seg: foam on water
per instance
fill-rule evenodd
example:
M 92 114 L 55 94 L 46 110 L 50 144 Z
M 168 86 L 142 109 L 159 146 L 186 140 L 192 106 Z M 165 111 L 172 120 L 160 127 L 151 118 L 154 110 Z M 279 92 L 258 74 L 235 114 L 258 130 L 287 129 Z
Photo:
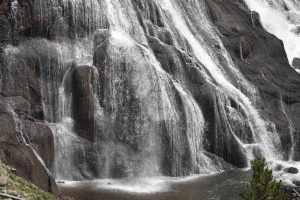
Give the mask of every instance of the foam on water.
M 73 187 L 79 184 L 87 184 L 102 190 L 121 191 L 131 193 L 144 193 L 142 194 L 163 192 L 169 190 L 171 185 L 178 184 L 176 183 L 181 183 L 181 184 L 195 181 L 202 177 L 208 177 L 208 175 L 191 175 L 184 177 L 161 177 L 139 178 L 135 178 L 131 179 L 127 178 L 121 179 L 98 179 L 90 181 L 67 181 L 57 180 L 58 184 L 64 185 L 68 187 Z
M 288 185 L 295 186 L 293 182 L 294 181 L 298 181 L 300 180 L 300 162 L 294 161 L 288 161 L 276 160 L 274 161 L 269 161 L 268 164 L 271 169 L 273 169 L 273 174 L 276 179 L 284 181 L 283 182 L 283 183 Z M 285 170 L 287 170 L 290 168 L 296 168 L 299 172 L 297 173 L 289 173 Z
M 202 175 L 183 177 L 158 177 L 134 179 L 111 179 L 77 182 L 59 182 L 58 185 L 64 194 L 76 197 L 82 197 L 92 199 L 132 200 L 133 199 L 145 200 L 158 199 L 168 200 L 197 199 L 238 199 L 238 194 L 236 191 L 240 189 L 242 185 L 249 177 L 249 171 L 229 171 L 210 175 Z

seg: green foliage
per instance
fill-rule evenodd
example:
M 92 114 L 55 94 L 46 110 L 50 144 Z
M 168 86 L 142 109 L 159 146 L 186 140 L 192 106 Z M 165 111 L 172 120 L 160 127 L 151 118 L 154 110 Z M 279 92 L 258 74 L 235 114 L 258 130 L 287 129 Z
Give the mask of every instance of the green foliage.
M 8 182 L 4 187 L 0 187 L 0 192 L 3 190 L 11 190 L 16 192 L 21 195 L 24 199 L 31 200 L 56 200 L 56 198 L 55 196 L 40 189 L 36 186 L 30 183 L 24 179 L 20 177 L 17 176 L 13 173 L 7 168 L 6 171 L 8 178 L 9 176 Z M 1 200 L 1 196 L 0 199 Z
M 287 196 L 284 192 L 282 186 L 282 182 L 280 181 L 273 180 L 272 170 L 268 168 L 265 159 L 260 159 L 258 158 L 251 161 L 251 168 L 253 172 L 253 174 L 251 182 L 247 184 L 245 184 L 240 194 L 240 197 L 244 200 L 288 200 Z

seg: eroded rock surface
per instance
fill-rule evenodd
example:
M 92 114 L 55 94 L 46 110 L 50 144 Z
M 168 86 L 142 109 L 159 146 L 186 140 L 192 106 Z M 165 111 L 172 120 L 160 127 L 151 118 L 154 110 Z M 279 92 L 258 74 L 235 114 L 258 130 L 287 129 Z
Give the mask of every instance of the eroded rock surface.
M 299 138 L 300 132 L 299 121 L 300 117 L 299 113 L 300 99 L 300 75 L 294 69 L 289 66 L 288 60 L 281 40 L 277 39 L 274 35 L 267 33 L 259 24 L 257 17 L 253 17 L 243 2 L 231 1 L 207 0 L 211 13 L 211 18 L 222 36 L 223 43 L 233 59 L 245 77 L 258 88 L 262 101 L 258 103 L 260 112 L 263 117 L 275 123 L 275 130 L 279 133 L 282 143 L 282 149 L 285 153 L 285 158 L 289 157 L 292 144 L 292 140 L 297 141 L 292 148 L 299 149 Z M 293 157 L 295 160 L 299 160 L 299 154 L 294 154 Z

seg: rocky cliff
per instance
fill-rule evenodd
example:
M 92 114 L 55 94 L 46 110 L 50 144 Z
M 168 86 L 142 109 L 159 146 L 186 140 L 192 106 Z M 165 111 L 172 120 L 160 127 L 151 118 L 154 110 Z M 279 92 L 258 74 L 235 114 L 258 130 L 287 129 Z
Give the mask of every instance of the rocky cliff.
M 64 0 L 0 0 L 0 158 L 7 164 L 17 169 L 18 174 L 47 191 L 57 192 L 53 176 L 57 178 L 76 180 L 96 178 L 153 175 L 160 174 L 172 176 L 187 175 L 191 173 L 211 173 L 230 168 L 247 166 L 250 158 L 256 155 L 270 156 L 271 159 L 300 161 L 300 76 L 289 64 L 282 41 L 263 29 L 258 14 L 250 11 L 242 0 L 211 0 L 187 1 L 173 0 L 175 9 L 167 1 L 144 0 L 99 0 L 68 1 Z
M 209 5 L 211 19 L 220 32 L 223 43 L 245 77 L 256 86 L 262 98 L 258 108 L 262 116 L 266 119 L 275 123 L 275 127 L 281 138 L 286 160 L 292 145 L 299 153 L 299 113 L 299 97 L 300 93 L 299 84 L 299 74 L 292 68 L 289 65 L 282 41 L 278 39 L 273 35 L 266 32 L 261 25 L 259 15 L 255 12 L 249 12 L 243 1 L 237 1 L 233 2 L 227 1 L 207 1 Z M 298 153 L 293 153 L 294 159 L 299 160 Z M 291 139 L 296 141 L 293 145 Z M 292 131 L 292 137 L 289 135 Z

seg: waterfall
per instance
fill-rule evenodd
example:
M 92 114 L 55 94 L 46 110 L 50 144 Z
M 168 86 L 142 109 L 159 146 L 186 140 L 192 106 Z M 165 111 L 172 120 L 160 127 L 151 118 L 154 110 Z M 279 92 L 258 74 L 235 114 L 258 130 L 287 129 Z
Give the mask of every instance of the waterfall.
M 213 173 L 223 169 L 222 164 L 216 162 L 208 155 L 205 146 L 205 137 L 206 123 L 201 107 L 184 85 L 184 80 L 177 75 L 173 76 L 167 73 L 149 46 L 147 38 L 135 12 L 132 1 L 107 0 L 103 6 L 107 11 L 106 19 L 109 25 L 109 37 L 105 47 L 103 42 L 98 46 L 94 47 L 95 51 L 100 48 L 107 52 L 107 56 L 101 66 L 94 60 L 93 74 L 99 76 L 98 71 L 106 77 L 101 83 L 100 97 L 96 90 L 98 83 L 91 85 L 94 101 L 93 116 L 99 116 L 94 119 L 92 141 L 86 140 L 77 134 L 72 108 L 72 98 L 71 80 L 76 66 L 87 64 L 92 65 L 92 54 L 90 49 L 86 53 L 81 50 L 76 50 L 73 56 L 75 68 L 70 67 L 64 72 L 58 96 L 60 104 L 58 110 L 63 111 L 61 119 L 52 129 L 56 135 L 56 177 L 60 179 L 79 179 L 91 177 L 154 176 L 165 174 L 178 176 L 193 173 Z M 167 27 L 178 35 L 172 36 L 178 49 L 182 48 L 182 38 L 195 56 L 195 57 L 205 68 L 206 81 L 215 91 L 217 95 L 216 102 L 221 118 L 228 128 L 229 133 L 217 133 L 216 141 L 233 137 L 249 162 L 258 149 L 270 160 L 276 160 L 281 158 L 279 151 L 280 142 L 276 133 L 266 129 L 267 125 L 260 117 L 251 101 L 246 95 L 257 97 L 255 88 L 242 76 L 234 65 L 227 52 L 222 50 L 225 62 L 220 61 L 203 35 L 222 45 L 200 3 L 193 2 L 194 10 L 176 1 L 163 0 L 155 3 L 161 8 L 162 16 Z M 199 31 L 198 27 L 193 27 L 188 14 L 180 12 L 178 8 L 191 11 L 203 9 L 199 17 L 196 13 L 204 27 Z M 241 123 L 250 128 L 252 136 L 244 135 L 238 135 L 235 131 L 236 127 L 229 122 L 236 118 Z M 241 111 L 227 111 L 229 99 L 234 99 Z M 96 155 L 96 160 L 89 164 L 90 154 Z M 244 113 L 246 122 L 241 122 L 239 112 Z M 83 46 L 89 49 L 94 45 L 87 43 Z M 171 146 L 166 148 L 164 138 L 169 138 L 167 144 Z M 72 173 L 68 171 L 64 172 L 64 168 L 71 169 Z M 238 89 L 244 87 L 245 94 Z M 247 140 L 248 137 L 252 137 L 254 141 Z M 220 143 L 218 148 L 222 148 L 224 144 Z M 79 14 L 73 11 L 73 15 Z
M 273 1 L 269 0 L 245 0 L 245 2 L 251 10 L 259 13 L 261 22 L 264 28 L 269 32 L 273 34 L 283 41 L 284 45 L 290 64 L 295 68 L 298 73 L 300 72 L 295 63 L 295 60 L 300 57 L 300 33 L 299 29 L 300 25 L 300 2 L 293 0 L 277 0 Z M 289 132 L 291 139 L 291 148 L 289 158 L 289 162 L 282 164 L 285 165 L 295 165 L 294 161 L 295 155 L 295 145 L 297 144 L 296 137 L 294 133 L 294 125 L 290 117 L 286 108 L 286 104 L 282 101 L 282 96 L 280 93 L 280 108 L 286 119 L 288 123 Z
M 268 31 L 276 36 L 283 41 L 288 58 L 291 64 L 292 64 L 294 58 L 300 58 L 300 28 L 299 30 L 300 24 L 300 2 L 295 0 L 245 0 L 246 4 L 248 5 L 250 9 L 259 13 L 260 15 L 261 22 L 264 28 Z
M 13 2 L 13 12 L 17 29 L 25 29 L 30 38 L 13 47 L 7 45 L 5 66 L 0 75 L 1 80 L 0 88 L 14 83 L 11 68 L 21 65 L 33 70 L 39 83 L 40 99 L 41 112 L 31 114 L 50 127 L 54 135 L 55 152 L 52 170 L 56 179 L 79 180 L 109 178 L 164 176 L 182 176 L 194 174 L 210 174 L 237 167 L 248 167 L 250 160 L 257 156 L 264 156 L 268 161 L 278 162 L 283 160 L 282 145 L 274 123 L 263 118 L 258 107 L 261 98 L 257 88 L 245 78 L 230 56 L 223 44 L 219 35 L 208 16 L 205 0 L 82 0 L 37 0 L 31 4 L 35 14 L 34 23 L 22 22 L 17 0 Z M 262 4 L 261 11 L 263 25 L 270 31 L 278 31 L 279 35 L 288 35 L 284 41 L 290 59 L 299 56 L 294 45 L 299 38 L 295 32 L 297 15 L 299 5 L 296 1 L 286 0 L 284 5 L 278 2 Z M 277 25 L 262 15 L 266 11 L 270 13 L 280 10 L 281 6 L 286 7 L 286 11 L 277 16 L 287 27 L 283 33 L 279 31 Z M 280 105 L 290 124 L 290 135 L 293 131 L 293 125 L 283 101 Z M 259 0 L 252 0 L 248 2 L 251 9 L 261 5 Z M 291 152 L 291 161 L 296 149 L 292 145 Z
M 266 126 L 256 110 L 248 98 L 229 81 L 224 75 L 221 68 L 215 60 L 216 55 L 210 54 L 208 53 L 212 51 L 200 43 L 200 42 L 204 43 L 204 39 L 199 35 L 194 35 L 184 20 L 181 16 L 187 16 L 187 13 L 178 13 L 176 10 L 175 3 L 168 0 L 159 1 L 163 8 L 167 10 L 170 14 L 175 27 L 176 27 L 187 40 L 190 44 L 192 48 L 193 52 L 199 61 L 202 62 L 217 83 L 217 87 L 220 87 L 220 90 L 225 92 L 228 96 L 236 100 L 240 105 L 246 112 L 248 116 L 247 116 L 252 127 L 252 131 L 256 140 L 255 142 L 261 145 L 266 157 L 273 159 L 277 158 L 279 152 L 275 148 L 280 145 L 273 142 L 279 142 L 278 138 L 274 139 L 274 135 L 276 138 L 276 133 L 273 133 L 266 130 Z M 206 20 L 204 23 L 205 25 L 203 29 L 208 34 L 215 33 L 211 26 L 208 18 L 203 15 L 202 20 Z M 198 13 L 201 8 L 201 6 L 195 2 L 193 6 L 197 7 Z M 248 88 L 254 87 L 249 84 L 248 83 Z M 205 10 L 202 9 L 201 13 L 205 13 Z M 239 74 L 236 76 L 240 77 L 242 75 Z M 199 41 L 196 37 L 200 37 Z M 228 61 L 228 63 L 234 63 L 229 61 Z M 248 82 L 245 80 L 246 84 Z M 221 102 L 222 105 L 224 102 Z M 229 59 L 228 57 L 225 58 Z

